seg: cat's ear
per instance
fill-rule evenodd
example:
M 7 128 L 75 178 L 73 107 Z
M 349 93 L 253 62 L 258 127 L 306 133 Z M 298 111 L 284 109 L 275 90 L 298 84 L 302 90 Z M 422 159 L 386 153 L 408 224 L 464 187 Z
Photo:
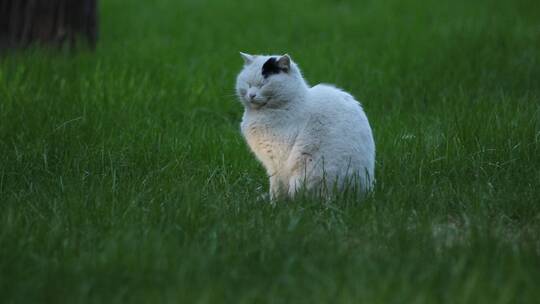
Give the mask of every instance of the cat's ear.
M 289 55 L 287 54 L 282 55 L 277 61 L 277 64 L 280 69 L 286 72 L 288 72 L 290 69 L 291 63 L 291 59 Z
M 256 56 L 252 55 L 246 53 L 240 52 L 240 54 L 244 61 L 245 65 L 248 65 L 252 63 L 255 57 Z

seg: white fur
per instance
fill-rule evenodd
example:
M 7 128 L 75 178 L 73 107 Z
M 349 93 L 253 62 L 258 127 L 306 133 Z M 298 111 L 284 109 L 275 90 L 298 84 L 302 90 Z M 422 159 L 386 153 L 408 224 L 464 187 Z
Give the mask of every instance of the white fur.
M 270 179 L 270 195 L 272 199 L 292 197 L 301 189 L 305 189 L 308 193 L 327 196 L 334 189 L 342 190 L 352 182 L 354 187 L 364 193 L 372 189 L 374 178 L 375 146 L 369 122 L 360 104 L 349 94 L 332 86 L 321 84 L 311 87 L 305 82 L 297 65 L 291 59 L 289 70 L 272 75 L 265 79 L 262 74 L 262 66 L 271 57 L 280 58 L 282 57 L 242 54 L 245 64 L 237 78 L 236 89 L 239 99 L 243 103 L 245 110 L 241 124 L 241 131 L 252 151 L 265 167 Z

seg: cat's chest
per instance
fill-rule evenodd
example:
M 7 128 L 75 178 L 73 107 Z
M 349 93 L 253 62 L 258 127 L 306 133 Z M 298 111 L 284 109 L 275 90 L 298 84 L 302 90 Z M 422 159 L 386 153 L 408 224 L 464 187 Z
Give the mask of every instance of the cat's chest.
M 276 164 L 286 160 L 294 142 L 295 132 L 295 128 L 283 122 L 269 122 L 257 120 L 244 119 L 241 125 L 242 132 L 248 144 L 255 154 L 265 163 L 271 163 Z

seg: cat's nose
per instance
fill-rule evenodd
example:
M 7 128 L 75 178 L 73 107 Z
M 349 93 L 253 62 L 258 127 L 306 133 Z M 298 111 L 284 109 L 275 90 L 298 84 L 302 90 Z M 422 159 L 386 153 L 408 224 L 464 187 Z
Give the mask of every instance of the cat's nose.
M 253 100 L 256 96 L 256 94 L 254 93 L 250 93 L 248 96 L 250 100 Z

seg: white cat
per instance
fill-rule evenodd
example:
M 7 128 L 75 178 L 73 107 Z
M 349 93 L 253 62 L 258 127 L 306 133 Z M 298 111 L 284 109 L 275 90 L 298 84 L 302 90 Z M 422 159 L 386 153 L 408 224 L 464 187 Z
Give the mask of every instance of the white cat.
M 236 91 L 245 108 L 241 126 L 241 131 L 252 151 L 265 167 L 270 180 L 270 196 L 272 200 L 287 198 L 293 198 L 298 191 L 305 190 L 308 194 L 328 196 L 335 190 L 341 191 L 351 186 L 364 194 L 373 188 L 374 177 L 375 147 L 371 129 L 367 118 L 360 104 L 349 94 L 332 86 L 321 84 L 311 87 L 304 80 L 298 67 L 288 55 L 276 56 L 252 55 L 241 53 L 245 64 L 237 78 Z

